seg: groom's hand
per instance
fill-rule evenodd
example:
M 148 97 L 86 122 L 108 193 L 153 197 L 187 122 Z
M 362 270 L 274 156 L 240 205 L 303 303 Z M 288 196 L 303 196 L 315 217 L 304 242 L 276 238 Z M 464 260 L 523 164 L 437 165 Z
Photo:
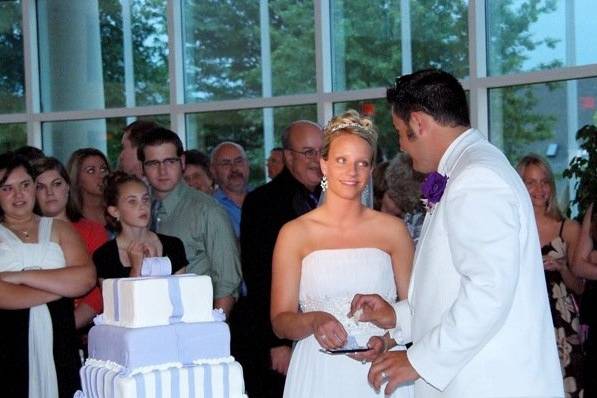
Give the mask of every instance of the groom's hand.
M 360 314 L 357 320 L 363 322 L 370 322 L 383 329 L 393 329 L 396 325 L 396 315 L 392 306 L 380 296 L 376 294 L 366 295 L 356 294 L 353 299 L 351 305 L 351 309 L 348 315 L 351 318 L 355 313 Z
M 378 392 L 382 385 L 387 382 L 384 392 L 386 396 L 391 394 L 402 384 L 416 380 L 420 377 L 409 361 L 405 351 L 392 351 L 383 354 L 377 359 L 373 363 L 369 371 L 368 377 L 369 382 Z

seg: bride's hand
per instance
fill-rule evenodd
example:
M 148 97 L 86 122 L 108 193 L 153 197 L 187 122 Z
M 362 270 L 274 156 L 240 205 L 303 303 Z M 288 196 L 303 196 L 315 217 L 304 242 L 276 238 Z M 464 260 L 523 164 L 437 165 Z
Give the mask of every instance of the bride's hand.
M 314 336 L 323 349 L 336 349 L 342 347 L 346 342 L 347 334 L 343 326 L 335 317 L 328 313 L 324 312 L 318 312 L 313 314 L 314 318 L 312 322 L 312 330 Z
M 368 362 L 372 362 L 378 358 L 382 354 L 387 351 L 387 347 L 383 336 L 373 336 L 368 340 L 367 346 L 370 350 L 348 354 L 349 357 L 360 362 L 364 363 Z

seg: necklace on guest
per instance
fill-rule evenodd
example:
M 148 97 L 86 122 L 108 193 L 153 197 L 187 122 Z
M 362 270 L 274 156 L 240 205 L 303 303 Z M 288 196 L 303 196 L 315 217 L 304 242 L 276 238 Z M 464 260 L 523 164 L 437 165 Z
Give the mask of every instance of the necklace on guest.
M 23 240 L 28 240 L 30 239 L 32 234 L 31 235 L 30 229 L 32 228 L 21 229 L 17 228 L 16 225 L 4 221 L 5 226 L 11 231 L 17 235 L 23 236 Z M 35 215 L 31 220 L 35 220 L 36 219 Z M 29 220 L 28 223 L 30 222 Z

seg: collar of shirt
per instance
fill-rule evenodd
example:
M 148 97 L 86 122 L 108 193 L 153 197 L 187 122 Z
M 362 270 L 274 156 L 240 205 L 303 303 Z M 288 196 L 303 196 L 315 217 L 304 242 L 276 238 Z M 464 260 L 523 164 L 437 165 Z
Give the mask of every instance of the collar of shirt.
M 214 198 L 220 202 L 225 202 L 236 207 L 240 209 L 241 207 L 236 204 L 233 200 L 228 197 L 224 191 L 220 188 L 219 188 L 215 190 L 213 194 L 212 194 Z M 246 189 L 246 193 L 250 192 Z
M 162 206 L 160 210 L 160 213 L 170 214 L 174 209 L 180 200 L 188 190 L 193 189 L 189 187 L 181 180 L 169 194 L 161 200 Z M 157 199 L 154 194 L 152 190 L 152 196 Z
M 464 152 L 471 144 L 485 138 L 476 129 L 470 128 L 458 136 L 449 146 L 444 153 L 438 165 L 438 172 L 443 175 L 450 176 L 453 168 Z

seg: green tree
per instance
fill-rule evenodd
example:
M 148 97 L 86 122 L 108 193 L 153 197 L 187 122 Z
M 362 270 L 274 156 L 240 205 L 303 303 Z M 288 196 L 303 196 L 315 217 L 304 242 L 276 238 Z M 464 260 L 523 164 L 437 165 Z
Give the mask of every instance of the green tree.
M 187 102 L 199 101 L 262 96 L 262 71 L 259 5 L 258 1 L 206 1 L 186 0 L 184 4 L 185 46 L 185 82 Z M 313 1 L 282 0 L 269 2 L 272 82 L 272 95 L 285 95 L 315 91 L 315 69 L 313 9 Z M 236 141 L 246 149 L 251 165 L 251 181 L 255 185 L 264 181 L 263 123 L 262 110 L 252 110 L 213 112 L 191 116 L 193 129 L 187 133 L 197 135 L 199 148 L 208 152 L 218 143 L 225 140 Z M 296 107 L 274 108 L 275 131 L 278 141 L 281 130 L 293 120 L 300 119 L 316 120 L 316 110 L 313 105 Z
M 24 74 L 23 61 L 24 57 L 23 48 L 23 37 L 21 25 L 21 6 L 19 1 L 6 1 L 0 3 L 0 61 L 0 103 L 0 113 L 6 113 L 21 112 L 25 110 L 24 91 Z
M 252 0 L 183 0 L 184 79 L 186 102 L 260 97 L 262 92 L 259 2 Z M 338 90 L 388 86 L 401 71 L 402 65 L 400 2 L 396 0 L 357 1 L 353 0 L 334 0 L 332 4 L 332 64 L 334 88 Z M 273 96 L 315 92 L 315 49 L 313 0 L 269 0 Z M 410 2 L 413 69 L 441 67 L 461 78 L 468 77 L 468 0 L 419 0 Z M 169 100 L 166 0 L 133 0 L 131 9 L 136 105 L 167 104 Z M 534 40 L 528 29 L 542 15 L 555 9 L 556 0 L 487 1 L 487 15 L 501 16 L 488 26 L 487 36 L 491 44 L 488 65 L 500 65 L 499 75 L 520 71 L 528 54 L 540 45 L 554 46 L 555 40 Z M 207 151 L 221 139 L 232 138 L 247 146 L 256 174 L 263 166 L 261 110 L 198 114 L 195 134 L 200 138 L 199 147 Z M 524 143 L 551 137 L 553 120 L 533 113 L 538 98 L 529 86 L 504 89 L 501 97 L 505 150 L 512 153 Z M 125 105 L 122 18 L 122 4 L 117 0 L 101 0 L 99 4 L 106 106 L 119 107 Z M 19 28 L 0 29 L 0 52 L 5 62 L 0 63 L 0 90 L 5 90 L 16 98 L 23 92 L 23 70 L 12 66 L 22 59 Z M 382 100 L 374 100 L 376 107 L 375 119 L 381 133 L 381 143 L 391 156 L 397 147 L 391 120 Z M 316 119 L 313 105 L 275 109 L 276 134 L 294 118 Z M 361 108 L 361 103 L 337 104 L 335 109 L 338 113 L 348 106 Z M 120 131 L 114 131 L 110 147 L 116 148 L 120 139 Z M 0 27 L 16 18 L 0 15 Z
M 168 67 L 168 50 L 166 1 L 160 0 L 135 0 L 131 2 L 131 29 L 135 98 L 135 105 L 141 106 L 165 104 L 169 102 Z M 99 4 L 100 25 L 105 102 L 107 107 L 122 107 L 126 105 L 125 94 L 124 38 L 123 32 L 122 3 L 117 0 L 101 0 Z
M 401 13 L 400 0 L 381 0 L 373 2 L 363 2 L 345 0 L 333 2 L 332 16 L 332 32 L 339 33 L 333 36 L 334 70 L 334 85 L 336 90 L 365 88 L 392 85 L 395 77 L 400 75 L 402 70 Z M 467 2 L 460 0 L 421 0 L 410 3 L 412 69 L 416 70 L 433 67 L 445 69 L 460 78 L 468 77 L 468 47 Z M 382 149 L 386 158 L 390 158 L 396 153 L 398 146 L 388 106 L 384 99 L 357 103 L 340 104 L 334 108 L 337 114 L 351 107 L 360 111 L 364 104 L 373 104 L 375 111 L 374 120 L 380 132 L 379 145 Z
M 23 112 L 25 108 L 24 72 L 23 63 L 23 38 L 21 26 L 21 5 L 19 1 L 5 1 L 0 3 L 0 113 L 10 113 Z M 0 124 L 0 153 L 18 148 L 26 143 L 26 131 L 24 123 Z
M 518 8 L 514 8 L 514 0 L 487 2 L 487 14 L 492 16 L 487 27 L 488 44 L 488 69 L 491 74 L 509 74 L 521 71 L 524 63 L 528 58 L 528 53 L 543 45 L 553 48 L 558 41 L 549 38 L 538 40 L 533 38 L 529 29 L 530 25 L 536 22 L 541 15 L 552 12 L 556 9 L 557 2 L 553 0 L 529 0 L 520 4 Z M 516 161 L 525 151 L 526 144 L 542 140 L 551 139 L 554 135 L 554 126 L 557 118 L 552 115 L 544 115 L 533 111 L 538 102 L 537 95 L 534 86 L 515 86 L 497 90 L 493 96 L 496 109 L 501 109 L 502 113 L 503 150 L 511 161 Z M 558 60 L 552 63 L 539 65 L 538 69 L 545 69 L 559 66 Z M 547 86 L 548 91 L 553 91 L 559 87 L 558 82 Z

